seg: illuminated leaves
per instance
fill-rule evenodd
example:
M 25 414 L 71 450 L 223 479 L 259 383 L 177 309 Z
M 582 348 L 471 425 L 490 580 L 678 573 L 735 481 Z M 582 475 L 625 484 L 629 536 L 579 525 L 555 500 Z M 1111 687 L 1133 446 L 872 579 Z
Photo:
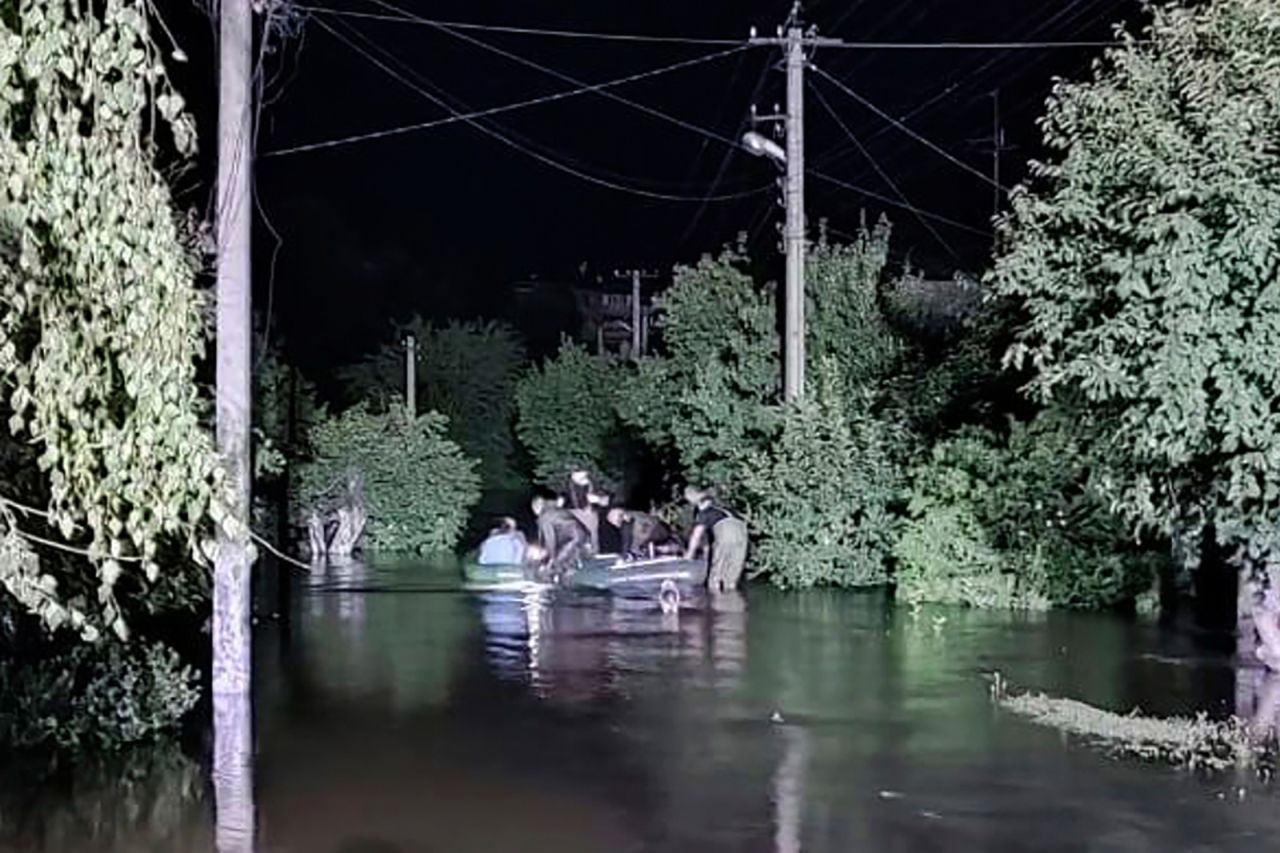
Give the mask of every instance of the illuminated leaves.
M 1177 523 L 1214 521 L 1225 541 L 1271 541 L 1280 491 L 1275 457 L 1280 453 L 1280 316 L 1276 312 L 1280 244 L 1280 10 L 1270 0 L 1216 0 L 1191 7 L 1159 7 L 1141 45 L 1129 40 L 1098 65 L 1092 82 L 1057 84 L 1042 123 L 1049 158 L 1032 169 L 1036 179 L 1011 195 L 1011 210 L 1002 224 L 1004 250 L 990 279 L 995 291 L 1022 304 L 1028 320 L 1008 360 L 1037 369 L 1031 389 L 1043 401 L 1079 393 L 1096 410 L 1113 414 L 1126 448 L 1109 497 L 1132 519 L 1166 531 Z
M 160 578 L 156 563 L 163 543 L 177 540 L 195 553 L 218 477 L 195 380 L 195 361 L 203 353 L 202 297 L 195 287 L 196 267 L 164 181 L 156 167 L 155 128 L 149 126 L 148 105 L 155 102 L 181 153 L 187 153 L 195 136 L 149 40 L 142 0 L 109 0 L 95 13 L 70 0 L 31 0 L 20 4 L 18 33 L 0 27 L 0 154 L 7 175 L 0 193 L 0 376 L 12 413 L 9 428 L 35 445 L 50 488 L 50 525 L 94 554 L 98 584 L 97 598 L 84 612 L 122 637 L 128 633 L 115 592 L 122 578 L 132 573 L 143 589 Z M 169 566 L 168 573 L 190 571 L 190 566 Z

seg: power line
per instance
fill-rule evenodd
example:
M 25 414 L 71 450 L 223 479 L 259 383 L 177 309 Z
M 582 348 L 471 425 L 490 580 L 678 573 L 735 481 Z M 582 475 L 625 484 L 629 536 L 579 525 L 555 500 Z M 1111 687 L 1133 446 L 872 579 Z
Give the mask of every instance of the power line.
M 871 155 L 868 150 L 835 111 L 820 90 L 811 83 L 810 88 L 819 103 L 836 123 L 846 134 L 863 156 L 908 209 L 912 210 L 923 226 L 934 238 L 960 265 L 964 263 L 952 246 L 939 234 L 937 230 L 910 202 L 897 184 Z
M 689 202 L 700 202 L 704 200 L 704 196 L 693 196 L 656 192 L 607 180 L 571 167 L 549 156 L 518 143 L 499 132 L 482 124 L 473 118 L 463 116 L 445 101 L 414 83 L 324 22 L 317 19 L 318 25 L 401 83 L 481 132 L 526 155 L 556 169 L 600 186 L 657 200 Z M 767 186 L 753 190 L 716 196 L 706 200 L 723 201 L 744 198 L 764 191 Z
M 395 14 L 361 12 L 308 5 L 295 5 L 298 9 L 308 12 L 397 23 L 523 35 L 578 39 L 699 45 L 732 45 L 743 46 L 746 42 L 745 38 L 732 39 L 591 32 L 498 25 L 491 25 L 468 22 L 430 19 L 397 9 Z
M 811 66 L 813 71 L 829 81 L 870 110 L 909 136 L 937 153 L 960 168 L 1001 190 L 1008 191 L 983 172 L 960 160 L 950 153 L 897 119 L 893 117 L 859 94 L 838 79 L 816 66 Z
M 292 146 L 263 153 L 259 157 L 281 156 L 383 138 L 489 116 L 565 99 L 589 92 L 596 92 L 612 87 L 660 75 L 709 62 L 743 51 L 749 46 L 740 45 L 728 50 L 595 84 L 586 85 L 546 95 L 442 118 L 305 144 Z
M 397 8 L 394 14 L 363 12 L 310 5 L 295 5 L 298 10 L 318 14 L 357 18 L 386 22 L 530 36 L 612 41 L 699 45 L 743 45 L 747 39 L 713 38 L 596 32 L 486 24 L 426 18 Z M 913 50 L 994 50 L 1095 48 L 1118 46 L 1116 41 L 929 42 L 841 41 L 825 46 L 840 49 Z
M 469 35 L 463 32 L 453 31 L 447 26 L 427 19 L 414 16 L 416 20 L 424 21 L 429 25 L 456 38 L 571 84 L 580 86 L 587 85 L 581 80 Z M 720 141 L 737 148 L 737 141 L 651 107 L 629 99 L 607 90 L 599 90 L 597 94 L 692 132 Z M 378 5 L 408 15 L 407 13 L 385 0 L 370 0 Z
M 896 207 L 905 209 L 922 217 L 951 226 L 955 228 L 987 238 L 991 236 L 989 232 L 950 218 L 921 209 L 884 195 L 866 188 L 815 170 L 806 170 L 808 174 L 842 188 Z

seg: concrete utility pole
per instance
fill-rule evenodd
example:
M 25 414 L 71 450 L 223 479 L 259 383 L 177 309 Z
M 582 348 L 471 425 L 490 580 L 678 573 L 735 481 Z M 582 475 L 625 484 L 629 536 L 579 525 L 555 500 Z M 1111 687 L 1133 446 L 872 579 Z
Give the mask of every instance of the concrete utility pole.
M 416 418 L 416 363 L 417 353 L 416 340 L 413 335 L 408 335 L 406 342 L 406 405 L 410 418 Z
M 631 316 L 632 358 L 637 359 L 643 354 L 643 344 L 641 330 L 641 272 L 637 269 L 632 271 Z
M 230 532 L 219 526 L 214 571 L 212 630 L 212 680 L 214 715 L 214 758 L 213 775 L 216 815 L 216 849 L 229 853 L 252 850 L 254 841 L 251 690 L 251 559 L 249 546 L 251 397 L 251 260 L 250 256 L 252 140 L 251 82 L 252 24 L 251 0 L 220 0 L 220 83 L 219 92 L 217 205 L 214 225 L 217 241 L 216 300 L 216 444 L 231 485 Z
M 804 274 L 806 250 L 804 195 L 803 95 L 804 91 L 804 35 L 794 12 L 786 33 L 786 72 L 787 76 L 785 218 L 786 273 L 785 278 L 783 396 L 788 403 L 803 398 L 805 382 L 805 289 Z
M 252 121 L 250 85 L 252 30 L 250 0 L 222 0 L 221 11 L 218 170 L 217 240 L 216 443 L 232 487 L 233 536 L 220 531 L 215 566 L 213 625 L 213 687 L 215 692 L 246 693 L 250 690 L 250 559 L 247 551 L 250 495 L 251 368 L 250 195 Z
M 785 149 L 755 131 L 747 132 L 741 141 L 750 153 L 770 158 L 785 168 L 783 201 L 785 205 L 784 239 L 786 258 L 783 319 L 783 395 L 787 402 L 803 399 L 805 386 L 805 296 L 806 228 L 804 202 L 804 73 L 807 62 L 804 50 L 825 44 L 839 44 L 840 40 L 819 38 L 811 27 L 806 33 L 799 20 L 798 2 L 776 38 L 758 38 L 752 33 L 750 43 L 782 46 L 787 80 L 787 100 L 785 114 L 763 116 L 753 115 L 755 121 L 783 122 L 785 129 Z

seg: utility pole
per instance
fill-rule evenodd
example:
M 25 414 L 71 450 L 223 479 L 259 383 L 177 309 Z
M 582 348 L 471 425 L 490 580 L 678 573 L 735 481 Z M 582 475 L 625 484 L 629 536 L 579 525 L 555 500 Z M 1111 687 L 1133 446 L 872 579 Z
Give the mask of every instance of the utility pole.
M 785 207 L 784 240 L 786 257 L 783 320 L 783 396 L 787 402 L 803 399 L 805 386 L 805 292 L 806 230 L 804 203 L 804 73 L 807 63 L 805 50 L 826 44 L 840 44 L 839 40 L 819 38 L 813 28 L 806 30 L 801 25 L 797 1 L 783 27 L 779 27 L 776 38 L 758 38 L 752 33 L 750 43 L 780 46 L 783 50 L 787 84 L 786 111 L 780 115 L 759 116 L 752 113 L 755 121 L 782 122 L 785 129 L 785 149 L 754 131 L 744 135 L 743 143 L 751 153 L 767 157 L 783 165 L 785 170 L 783 200 Z
M 805 290 L 804 273 L 806 249 L 805 238 L 803 119 L 804 67 L 804 35 L 794 12 L 786 33 L 786 67 L 787 89 L 786 126 L 786 179 L 785 190 L 786 212 L 784 234 L 786 249 L 783 397 L 786 402 L 793 402 L 803 398 L 805 382 Z
M 416 340 L 413 335 L 408 335 L 406 342 L 406 405 L 408 413 L 411 419 L 416 418 L 416 363 L 417 353 Z
M 255 840 L 252 774 L 251 653 L 250 450 L 251 411 L 251 225 L 252 113 L 251 106 L 252 0 L 220 0 L 220 39 L 217 205 L 214 224 L 217 242 L 216 299 L 216 445 L 231 488 L 227 519 L 218 526 L 214 571 L 212 630 L 212 680 L 214 715 L 214 748 L 213 775 L 216 815 L 215 844 L 220 853 L 251 851 Z
M 1003 132 L 1000 123 L 1000 112 L 999 89 L 992 90 L 993 106 L 992 156 L 993 160 L 993 217 L 999 215 L 1001 193 L 1000 172 L 1000 155 L 1004 145 Z
M 641 315 L 641 274 L 638 269 L 634 269 L 631 274 L 632 282 L 631 305 L 631 329 L 632 343 L 631 350 L 633 359 L 639 359 L 642 354 Z
M 993 218 L 999 215 L 1002 201 L 1001 176 L 1001 155 L 1006 152 L 1015 150 L 1015 146 L 1005 145 L 1005 135 L 1001 123 L 999 89 L 990 92 L 993 106 L 991 136 L 970 140 L 970 144 L 992 156 L 993 206 Z

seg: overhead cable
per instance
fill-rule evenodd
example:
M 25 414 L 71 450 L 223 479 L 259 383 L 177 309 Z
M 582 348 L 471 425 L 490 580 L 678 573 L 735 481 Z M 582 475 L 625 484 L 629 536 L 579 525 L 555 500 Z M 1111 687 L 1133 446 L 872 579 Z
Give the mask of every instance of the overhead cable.
M 476 129 L 512 148 L 546 165 L 594 184 L 611 189 L 657 200 L 687 202 L 724 201 L 748 197 L 764 191 L 769 187 L 761 187 L 752 190 L 709 197 L 684 195 L 653 191 L 608 180 L 571 167 L 547 155 L 520 144 L 473 118 L 462 115 L 445 101 L 406 78 L 400 73 L 323 21 L 317 20 L 317 24 L 399 82 Z
M 583 81 L 512 52 L 471 36 L 464 32 L 452 30 L 449 26 L 420 18 L 429 25 L 456 38 L 566 82 L 580 86 L 586 85 Z M 598 90 L 597 94 L 687 130 L 725 143 L 737 148 L 738 142 L 723 135 L 622 96 L 607 90 Z M 370 0 L 378 5 L 405 14 L 411 14 L 384 0 Z
M 390 13 L 364 12 L 305 4 L 294 4 L 298 10 L 317 14 L 357 18 L 385 22 L 530 36 L 646 43 L 702 45 L 741 45 L 747 42 L 747 38 L 715 38 L 598 32 L 488 24 L 428 18 L 400 9 Z M 1028 50 L 1093 48 L 1118 46 L 1116 41 L 1020 41 L 998 42 L 909 42 L 840 40 L 823 46 L 837 49 L 890 50 Z
M 905 209 L 922 217 L 971 233 L 988 238 L 991 236 L 989 232 L 939 214 L 933 213 L 876 192 L 820 171 L 812 170 L 805 170 L 808 174 L 839 187 L 893 206 Z
M 820 104 L 846 135 L 885 183 L 890 187 L 907 209 L 911 210 L 923 226 L 946 251 L 959 263 L 964 263 L 952 246 L 939 234 L 937 230 L 908 199 L 896 183 L 884 170 L 867 149 L 831 106 L 820 90 L 810 82 L 810 89 Z
M 858 102 L 909 136 L 940 155 L 958 167 L 1000 190 L 1008 192 L 1006 188 L 995 181 L 988 175 L 959 159 L 935 143 L 884 111 L 841 81 L 818 67 L 811 65 L 811 70 L 829 81 Z
M 503 113 L 553 102 L 668 73 L 709 62 L 740 52 L 746 48 L 739 46 L 731 49 L 637 73 L 595 84 L 584 85 L 538 97 L 421 122 L 268 151 L 257 156 L 262 157 L 280 156 L 316 150 L 388 137 Z

